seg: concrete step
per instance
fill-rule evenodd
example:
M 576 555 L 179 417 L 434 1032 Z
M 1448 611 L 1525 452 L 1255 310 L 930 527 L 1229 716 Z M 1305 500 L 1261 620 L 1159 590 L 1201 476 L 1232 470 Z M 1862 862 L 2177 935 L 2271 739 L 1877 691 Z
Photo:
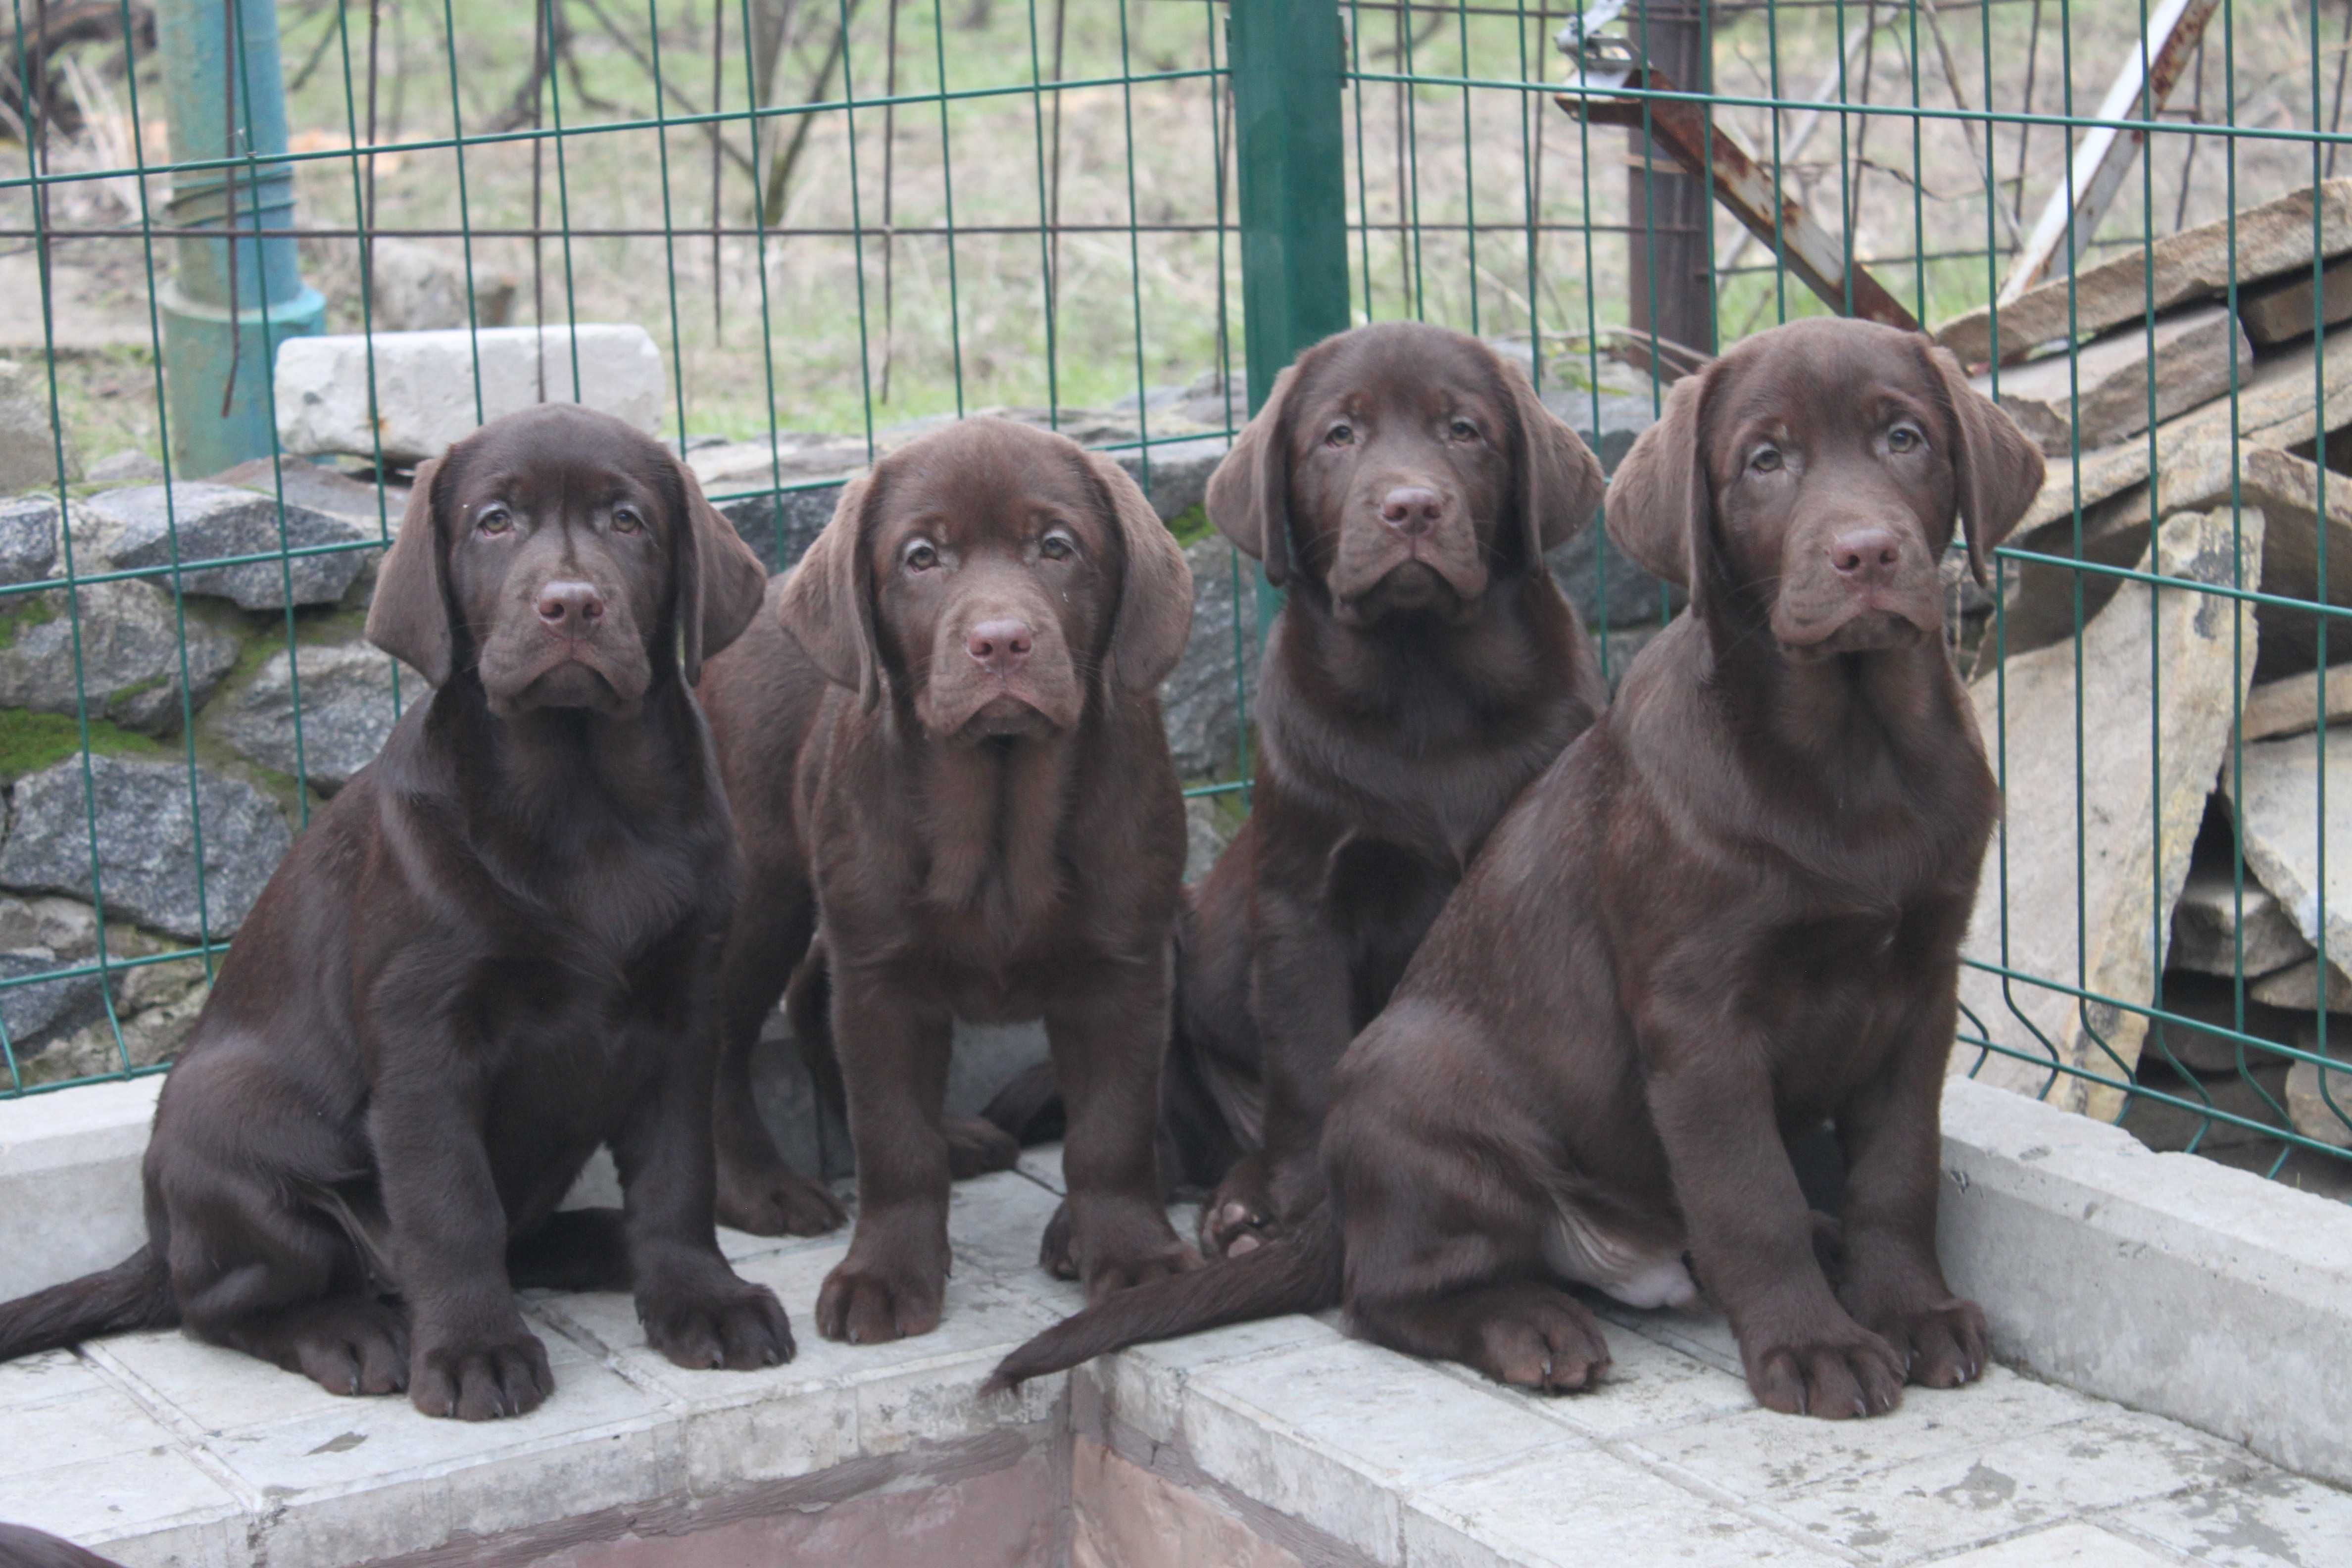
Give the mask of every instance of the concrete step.
M 1910 1390 L 1900 1412 L 1870 1422 L 1819 1423 L 1756 1409 L 1726 1326 L 1712 1314 L 1609 1311 L 1613 1373 L 1591 1394 L 1542 1400 L 1347 1339 L 1332 1314 L 1256 1323 L 1129 1352 L 987 1401 L 976 1389 L 1001 1353 L 1077 1304 L 1077 1289 L 1038 1270 L 1034 1247 L 1062 1184 L 1055 1151 L 1030 1151 L 1020 1169 L 959 1186 L 950 1222 L 956 1260 L 940 1330 L 898 1344 L 849 1348 L 816 1337 L 808 1312 L 847 1239 L 722 1238 L 746 1276 L 774 1287 L 795 1320 L 798 1359 L 762 1373 L 683 1372 L 646 1348 L 626 1297 L 532 1293 L 526 1312 L 549 1348 L 559 1388 L 530 1417 L 475 1426 L 425 1419 L 401 1399 L 340 1399 L 301 1378 L 168 1332 L 128 1335 L 0 1367 L 0 1519 L 53 1531 L 139 1568 L 181 1565 L 639 1568 L 717 1563 L 1185 1565 L 1676 1563 L 2241 1564 L 2344 1562 L 2352 1497 L 2263 1458 L 2346 1479 L 2343 1381 L 2352 1359 L 2352 1217 L 2340 1206 L 2183 1155 L 2152 1155 L 2113 1129 L 1962 1080 L 1947 1096 L 1945 1250 L 1958 1286 L 1985 1300 L 2006 1364 L 1964 1391 Z M 68 1094 L 0 1106 L 0 1215 L 30 1194 L 28 1169 L 59 1202 L 58 1165 L 9 1158 L 11 1131 L 74 1111 Z M 82 1110 L 75 1125 L 119 1187 L 121 1152 Z

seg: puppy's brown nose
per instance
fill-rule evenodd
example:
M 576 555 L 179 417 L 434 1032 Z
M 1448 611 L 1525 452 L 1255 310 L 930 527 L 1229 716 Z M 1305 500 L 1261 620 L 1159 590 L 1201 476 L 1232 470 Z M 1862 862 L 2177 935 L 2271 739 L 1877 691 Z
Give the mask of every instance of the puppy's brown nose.
M 1003 618 L 980 622 L 969 631 L 965 644 L 971 657 L 994 675 L 1007 676 L 1019 668 L 1030 654 L 1033 641 L 1031 626 L 1020 619 Z
M 1899 542 L 1892 531 L 1875 526 L 1846 530 L 1833 536 L 1830 547 L 1832 563 L 1839 574 L 1856 587 L 1881 585 L 1893 576 L 1900 557 Z
M 1428 488 L 1406 486 L 1393 489 L 1384 498 L 1381 516 L 1386 524 L 1410 538 L 1428 533 L 1444 515 L 1444 499 Z
M 573 636 L 584 635 L 597 628 L 605 612 L 604 599 L 593 585 L 582 582 L 560 581 L 544 584 L 536 603 L 537 614 L 549 630 Z

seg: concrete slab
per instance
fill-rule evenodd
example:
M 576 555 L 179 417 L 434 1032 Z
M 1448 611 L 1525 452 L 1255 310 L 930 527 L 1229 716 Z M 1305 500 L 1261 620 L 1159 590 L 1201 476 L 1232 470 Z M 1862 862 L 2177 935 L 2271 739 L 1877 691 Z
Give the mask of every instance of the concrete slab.
M 1544 1400 L 1343 1337 L 1332 1313 L 1254 1323 L 1127 1352 L 984 1403 L 976 1388 L 1002 1352 L 1077 1302 L 1076 1289 L 1035 1268 L 1035 1232 L 1055 1204 L 1055 1152 L 957 1190 L 947 1313 L 938 1332 L 888 1346 L 835 1346 L 815 1336 L 809 1308 L 847 1237 L 743 1242 L 742 1270 L 779 1290 L 801 1336 L 794 1363 L 756 1374 L 684 1371 L 646 1349 L 625 1296 L 531 1293 L 526 1310 L 548 1345 L 559 1389 L 532 1417 L 474 1426 L 424 1419 L 401 1399 L 341 1399 L 294 1375 L 169 1334 L 136 1334 L 0 1366 L 0 1516 L 58 1531 L 133 1565 L 634 1568 L 780 1561 L 980 1568 L 1066 1560 L 1092 1568 L 1214 1561 L 1255 1568 L 1625 1563 L 1969 1563 L 1974 1568 L 2144 1568 L 2147 1563 L 2321 1563 L 2352 1533 L 2352 1497 L 2281 1469 L 2232 1438 L 2312 1468 L 2346 1464 L 2342 1346 L 2352 1342 L 2352 1218 L 2336 1205 L 2187 1157 L 2152 1155 L 2113 1129 L 1965 1079 L 1948 1085 L 1944 1247 L 1956 1284 L 1986 1300 L 2003 1356 L 2081 1388 L 1999 1367 L 1964 1391 L 1910 1390 L 1899 1413 L 1848 1425 L 1779 1416 L 1754 1407 L 1720 1314 L 1606 1309 L 1614 1373 L 1591 1394 Z M 2168 1408 L 2210 1430 L 2110 1405 L 2101 1394 Z

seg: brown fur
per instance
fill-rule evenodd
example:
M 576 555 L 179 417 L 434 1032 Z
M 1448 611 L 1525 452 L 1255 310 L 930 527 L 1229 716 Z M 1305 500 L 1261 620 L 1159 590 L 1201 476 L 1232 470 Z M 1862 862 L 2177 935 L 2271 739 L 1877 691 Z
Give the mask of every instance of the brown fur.
M 948 1264 L 946 1207 L 953 1152 L 941 1113 L 951 1020 L 1045 1019 L 1055 1068 L 1074 1104 L 1066 1154 L 1072 1220 L 1060 1262 L 1098 1295 L 1196 1262 L 1166 1224 L 1153 1137 L 1183 837 L 1181 804 L 1155 695 L 1190 629 L 1191 582 L 1181 554 L 1124 471 L 1062 437 L 995 419 L 974 419 L 909 444 L 850 489 L 805 560 L 770 589 L 771 614 L 708 671 L 702 687 L 752 875 L 725 960 L 726 1058 L 717 1131 L 727 1215 L 753 1228 L 821 1229 L 838 1219 L 830 1197 L 784 1167 L 751 1107 L 747 1052 L 797 960 L 811 957 L 793 990 L 795 1022 L 835 1041 L 857 1156 L 860 1215 L 848 1258 L 825 1282 L 817 1310 L 821 1332 L 865 1343 L 935 1327 Z M 1018 626 L 1030 649 L 1016 664 L 988 664 L 979 649 L 1004 626 Z
M 1264 563 L 1289 597 L 1271 630 L 1257 700 L 1258 750 L 1252 816 L 1196 891 L 1180 936 L 1178 1012 L 1171 1098 L 1190 1175 L 1220 1184 L 1202 1217 L 1201 1242 L 1210 1253 L 1251 1249 L 1320 1194 L 1315 1155 L 1333 1064 L 1354 1034 L 1379 1011 L 1437 911 L 1512 797 L 1598 714 L 1606 695 L 1581 625 L 1545 568 L 1541 553 L 1587 524 L 1601 499 L 1601 468 L 1570 428 L 1543 407 L 1526 381 L 1474 338 L 1419 323 L 1390 323 L 1327 339 L 1287 370 L 1211 482 L 1208 508 L 1221 531 Z M 1428 528 L 1416 538 L 1383 515 L 1399 499 L 1418 497 Z
M 1233 1318 L 1323 1304 L 1339 1287 L 1360 1335 L 1545 1392 L 1585 1388 L 1606 1371 L 1605 1340 L 1568 1281 L 1650 1306 L 1690 1298 L 1685 1258 L 1730 1317 L 1756 1396 L 1769 1407 L 1836 1417 L 1892 1409 L 1906 1378 L 1944 1386 L 1975 1378 L 1985 1362 L 1983 1313 L 1947 1287 L 1935 1258 L 1937 1098 L 1956 1026 L 1958 953 L 1998 802 L 1967 700 L 1943 650 L 1936 566 L 1959 515 L 1979 560 L 2013 526 L 2041 481 L 2034 448 L 1923 339 L 1864 323 L 1822 320 L 1761 333 L 1677 387 L 1664 421 L 1637 442 L 1610 494 L 1611 532 L 1644 565 L 1691 588 L 1691 607 L 1637 658 L 1612 710 L 1519 797 L 1421 948 L 1386 1010 L 1350 1046 L 1322 1145 L 1332 1197 L 1293 1244 L 1085 1312 L 1010 1357 L 999 1378 L 1033 1376 L 1150 1331 L 1183 1331 L 1175 1299 Z M 1824 1117 L 1832 1118 L 1846 1158 L 1841 1278 L 1825 1274 L 1785 1140 Z
M 0 1307 L 0 1358 L 121 1329 L 171 1323 L 308 1375 L 337 1394 L 406 1392 L 426 1414 L 475 1419 L 529 1412 L 553 1389 L 546 1355 L 514 1302 L 517 1283 L 634 1290 L 648 1342 L 685 1366 L 760 1367 L 790 1358 L 793 1342 L 775 1298 L 734 1275 L 716 1245 L 709 1144 L 714 967 L 740 866 L 704 724 L 689 691 L 696 661 L 734 638 L 759 605 L 761 568 L 666 448 L 617 419 L 555 404 L 493 422 L 421 470 L 370 612 L 370 637 L 438 683 L 407 710 L 375 761 L 317 816 L 252 908 L 162 1095 L 144 1168 L 150 1245 L 117 1268 Z M 622 1174 L 625 1210 L 556 1210 L 582 1166 L 609 1142 Z

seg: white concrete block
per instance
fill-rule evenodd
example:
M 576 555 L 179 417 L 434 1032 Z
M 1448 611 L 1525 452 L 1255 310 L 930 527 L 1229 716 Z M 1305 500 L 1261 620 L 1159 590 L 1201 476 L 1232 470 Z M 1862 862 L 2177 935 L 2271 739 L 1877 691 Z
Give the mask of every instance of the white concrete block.
M 2111 1409 L 2084 1420 L 2011 1439 L 1955 1449 L 1889 1468 L 1819 1482 L 1757 1506 L 1753 1512 L 1796 1525 L 1826 1546 L 1882 1563 L 1906 1562 L 1976 1546 L 2126 1503 L 2203 1487 L 2237 1489 L 2265 1468 L 2242 1453 L 2171 1422 Z
M 2202 1563 L 2227 1568 L 2269 1568 L 2270 1564 L 2332 1565 L 2352 1561 L 2352 1495 L 2267 1468 L 2247 1485 L 2194 1489 L 2157 1500 L 2138 1503 L 2102 1517 L 2101 1522 L 2113 1531 L 2146 1539 Z
M 1551 1451 L 1415 1495 L 1403 1514 L 1404 1561 L 1413 1568 L 1586 1568 L 1605 1563 L 1674 1564 L 1680 1568 L 1741 1568 L 1753 1563 L 1829 1565 L 1842 1559 L 1674 1485 L 1601 1450 L 1587 1448 Z
M 1232 1326 L 1179 1339 L 1144 1345 L 1088 1363 L 1080 1373 L 1097 1384 L 1106 1415 L 1156 1444 L 1177 1438 L 1189 1381 L 1210 1369 L 1255 1361 L 1307 1346 L 1331 1344 L 1342 1339 L 1334 1312 L 1318 1316 L 1294 1315 Z
M 0 1101 L 0 1300 L 6 1300 L 114 1265 L 146 1242 L 139 1173 L 163 1077 L 158 1075 Z
M 2160 1568 L 2173 1560 L 2094 1525 L 2076 1522 L 2038 1531 L 1944 1560 L 1938 1568 Z
M 1349 1339 L 1208 1369 L 1192 1381 L 1185 1403 L 1181 1435 L 1205 1474 L 1385 1563 L 1400 1562 L 1400 1498 L 1467 1469 L 1506 1462 L 1536 1449 L 1581 1443 L 1557 1425 L 1445 1376 L 1426 1363 Z
M 641 326 L 584 322 L 576 327 L 509 328 L 321 336 L 289 339 L 278 348 L 274 394 L 279 440 L 286 452 L 303 455 L 347 454 L 406 464 L 436 456 L 481 424 L 543 401 L 580 401 L 652 433 L 664 415 L 664 369 L 660 351 Z M 480 403 L 476 404 L 478 348 Z M 373 351 L 372 417 L 370 346 Z M 579 388 L 573 378 L 575 343 Z
M 2043 1431 L 2087 1417 L 2104 1408 L 2084 1395 L 1994 1367 L 1976 1384 L 1952 1391 L 1909 1386 L 1897 1411 L 1862 1422 L 1799 1419 L 1752 1405 L 1738 1415 L 1629 1438 L 1624 1451 L 1744 1500 L 1762 1500 L 1833 1479 L 1866 1475 L 1938 1455 Z
M 1997 1354 L 2057 1383 L 2195 1425 L 2303 1473 L 2352 1484 L 2352 1208 L 2189 1154 L 2151 1152 L 2123 1131 L 1983 1084 L 1950 1079 L 1942 1103 L 1945 1165 L 1938 1245 L 1952 1286 L 1986 1306 Z

